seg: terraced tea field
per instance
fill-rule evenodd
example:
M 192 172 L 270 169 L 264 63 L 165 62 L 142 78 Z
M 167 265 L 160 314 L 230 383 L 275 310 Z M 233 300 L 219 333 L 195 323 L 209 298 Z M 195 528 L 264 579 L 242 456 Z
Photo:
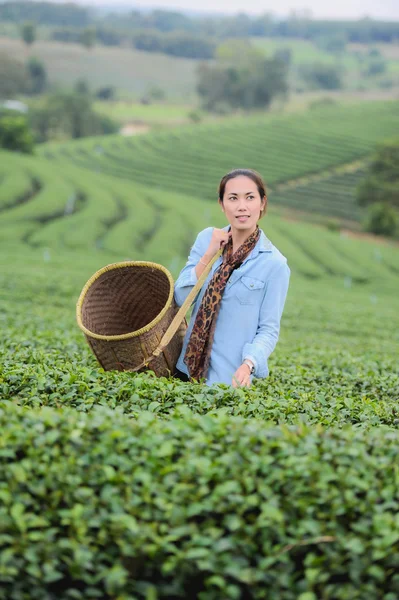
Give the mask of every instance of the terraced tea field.
M 198 125 L 129 139 L 111 136 L 43 147 L 42 152 L 46 158 L 64 163 L 68 161 L 83 168 L 140 183 L 147 187 L 178 192 L 206 200 L 215 200 L 216 186 L 222 174 L 240 165 L 248 165 L 262 172 L 271 188 L 288 181 L 357 161 L 370 155 L 376 144 L 399 131 L 399 103 L 393 101 L 366 103 L 358 105 L 324 107 L 300 114 L 233 119 L 223 124 Z M 316 211 L 330 216 L 359 218 L 359 212 L 352 194 L 337 198 L 335 202 L 331 202 L 331 194 L 320 189 L 313 195 L 293 192 L 290 196 L 276 195 L 276 202 L 310 212 Z
M 323 217 L 331 217 L 333 212 L 336 219 L 343 222 L 348 221 L 353 227 L 353 222 L 360 222 L 365 212 L 364 207 L 359 206 L 356 199 L 356 192 L 359 184 L 366 172 L 365 166 L 356 169 L 356 162 L 354 168 L 344 172 L 319 174 L 320 176 L 306 178 L 302 181 L 295 180 L 286 184 L 275 190 L 271 196 L 271 200 L 275 204 L 306 213 L 311 211 L 319 219 Z M 352 166 L 349 163 L 348 168 Z
M 18 156 L 2 152 L 0 156 L 4 177 L 0 193 L 0 208 L 1 214 L 0 231 L 2 242 L 8 244 L 23 243 L 27 249 L 38 247 L 52 249 L 59 253 L 69 250 L 105 252 L 116 261 L 128 258 L 153 260 L 164 264 L 176 274 L 181 266 L 199 230 L 214 224 L 223 226 L 223 216 L 216 202 L 208 203 L 196 197 L 165 191 L 77 167 L 71 162 L 53 164 L 43 158 Z M 300 275 L 312 278 L 332 276 L 364 283 L 397 282 L 399 248 L 392 244 L 372 244 L 302 222 L 292 223 L 281 219 L 272 209 L 262 225 L 268 236 L 289 258 L 291 268 Z
M 97 364 L 75 322 L 75 303 L 86 280 L 105 264 L 126 259 L 157 261 L 177 275 L 199 229 L 225 224 L 212 192 L 224 170 L 252 159 L 276 184 L 367 156 L 375 141 L 392 130 L 397 118 L 392 105 L 365 108 L 364 123 L 333 112 L 304 119 L 229 124 L 226 129 L 196 128 L 133 140 L 111 138 L 45 147 L 33 158 L 0 151 L 0 428 L 0 600 L 87 600 L 147 600 L 168 599 L 395 600 L 399 594 L 399 481 L 398 477 L 399 417 L 399 247 L 392 243 L 358 239 L 314 225 L 282 219 L 273 201 L 261 227 L 288 259 L 292 274 L 279 342 L 269 361 L 270 376 L 243 390 L 221 385 L 210 388 L 142 373 L 104 372 Z M 319 186 L 320 212 L 348 214 L 344 199 L 338 202 L 354 184 L 350 174 L 336 175 L 332 192 L 325 177 L 309 184 L 308 199 L 312 185 Z M 267 132 L 280 159 L 280 165 L 264 140 Z M 281 206 L 291 206 L 287 189 L 281 194 Z M 310 210 L 318 208 L 316 192 Z

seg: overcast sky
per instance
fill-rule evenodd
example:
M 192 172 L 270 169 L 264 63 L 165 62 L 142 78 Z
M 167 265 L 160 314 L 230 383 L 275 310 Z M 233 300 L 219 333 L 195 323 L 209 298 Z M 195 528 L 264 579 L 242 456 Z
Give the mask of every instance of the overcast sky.
M 244 12 L 251 14 L 257 14 L 269 12 L 279 15 L 287 15 L 292 10 L 310 9 L 313 17 L 340 18 L 360 18 L 366 16 L 391 20 L 399 20 L 399 0 L 277 0 L 220 0 L 200 0 L 196 1 L 190 0 L 78 0 L 81 4 L 102 6 L 112 4 L 133 7 L 154 7 L 172 9 L 231 13 Z

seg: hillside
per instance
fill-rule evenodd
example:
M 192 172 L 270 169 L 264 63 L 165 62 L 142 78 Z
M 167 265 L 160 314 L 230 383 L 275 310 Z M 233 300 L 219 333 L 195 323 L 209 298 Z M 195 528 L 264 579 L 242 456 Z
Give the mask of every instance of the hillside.
M 127 94 L 137 96 L 141 95 L 150 87 L 156 85 L 163 89 L 168 99 L 183 101 L 187 103 L 193 100 L 195 88 L 197 61 L 138 51 L 130 48 L 111 48 L 103 46 L 96 46 L 90 50 L 75 44 L 64 44 L 47 41 L 37 41 L 29 52 L 43 62 L 48 72 L 49 82 L 54 85 L 72 86 L 80 79 L 85 79 L 93 90 L 107 86 L 115 86 L 121 95 Z M 21 61 L 26 60 L 27 52 L 25 45 L 19 40 L 4 37 L 0 37 L 0 51 L 5 51 Z
M 283 183 L 277 186 L 272 195 L 272 200 L 274 204 L 303 213 L 305 220 L 311 213 L 316 221 L 326 217 L 334 217 L 342 223 L 346 223 L 352 228 L 356 227 L 356 222 L 360 222 L 367 211 L 357 203 L 356 195 L 358 185 L 364 177 L 366 172 L 367 160 L 361 160 L 336 168 Z
M 376 600 L 397 598 L 399 543 L 397 465 L 398 444 L 399 246 L 388 241 L 359 239 L 312 224 L 282 219 L 280 207 L 292 207 L 291 186 L 306 189 L 298 203 L 314 213 L 351 215 L 353 182 L 349 170 L 339 173 L 338 165 L 363 165 L 375 143 L 398 128 L 397 102 L 330 109 L 290 117 L 233 119 L 219 125 L 191 127 L 126 140 L 118 136 L 43 146 L 33 157 L 0 151 L 0 427 L 0 488 L 2 523 L 0 600 L 28 598 L 67 600 L 91 598 L 153 600 L 187 599 Z M 270 209 L 260 225 L 288 261 L 292 273 L 278 344 L 268 362 L 270 376 L 240 390 L 228 385 L 209 386 L 143 373 L 102 370 L 76 323 L 75 304 L 86 281 L 102 266 L 127 259 L 161 262 L 176 278 L 199 229 L 226 224 L 215 197 L 216 184 L 227 169 L 244 162 L 261 169 L 272 185 Z M 137 295 L 125 293 L 123 303 Z
M 173 130 L 128 139 L 117 136 L 90 139 L 62 144 L 49 144 L 41 147 L 40 152 L 44 157 L 63 164 L 67 162 L 85 169 L 136 182 L 151 188 L 167 190 L 199 198 L 205 201 L 214 201 L 218 181 L 224 173 L 239 166 L 249 166 L 262 172 L 271 191 L 271 202 L 276 202 L 276 206 L 289 206 L 305 212 L 353 220 L 359 219 L 361 214 L 353 193 L 331 199 L 329 190 L 318 189 L 314 195 L 302 193 L 302 187 L 295 191 L 295 180 L 307 176 L 322 173 L 324 178 L 335 169 L 368 157 L 377 143 L 392 135 L 399 127 L 398 101 L 389 101 L 322 107 L 301 113 L 280 116 L 270 115 L 230 119 L 223 122 L 177 128 Z M 273 190 L 291 180 L 293 184 L 289 195 L 280 193 L 273 194 Z
M 59 254 L 67 250 L 101 253 L 117 261 L 128 258 L 161 262 L 175 274 L 181 266 L 199 230 L 211 225 L 222 226 L 224 221 L 217 203 L 204 202 L 201 198 L 141 184 L 77 167 L 65 160 L 54 164 L 45 158 L 33 157 L 22 157 L 2 152 L 0 174 L 3 178 L 0 190 L 1 238 L 3 244 L 21 244 L 27 248 L 50 248 Z M 294 223 L 281 219 L 272 208 L 262 224 L 268 236 L 289 259 L 293 272 L 308 278 L 320 278 L 331 276 L 348 279 L 358 283 L 385 282 L 389 285 L 395 284 L 398 278 L 399 248 L 356 240 L 304 223 Z

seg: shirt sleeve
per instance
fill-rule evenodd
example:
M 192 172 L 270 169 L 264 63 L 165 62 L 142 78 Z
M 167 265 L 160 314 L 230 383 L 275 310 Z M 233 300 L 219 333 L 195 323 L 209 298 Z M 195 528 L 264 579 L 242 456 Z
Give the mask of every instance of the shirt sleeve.
M 208 247 L 211 237 L 213 229 L 212 226 L 200 232 L 197 237 L 193 246 L 192 247 L 186 264 L 181 271 L 175 283 L 174 290 L 174 297 L 178 306 L 182 305 L 190 292 L 198 280 L 195 269 L 200 259 L 205 253 Z
M 290 270 L 287 263 L 283 263 L 268 282 L 260 310 L 259 322 L 256 335 L 252 343 L 248 343 L 244 345 L 242 355 L 242 361 L 246 358 L 252 361 L 255 367 L 254 374 L 256 377 L 263 378 L 268 376 L 268 366 L 267 362 L 268 358 L 273 351 L 278 341 L 280 328 L 280 322 L 284 307 L 288 289 L 290 276 Z

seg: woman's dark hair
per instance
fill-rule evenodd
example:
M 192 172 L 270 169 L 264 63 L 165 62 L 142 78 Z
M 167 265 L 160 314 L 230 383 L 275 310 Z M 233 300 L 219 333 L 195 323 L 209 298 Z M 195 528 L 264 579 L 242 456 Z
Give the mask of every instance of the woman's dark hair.
M 253 181 L 256 185 L 258 189 L 261 199 L 266 198 L 267 202 L 267 195 L 266 186 L 264 181 L 262 177 L 257 171 L 250 169 L 234 169 L 225 175 L 221 180 L 219 186 L 218 193 L 220 202 L 223 202 L 225 191 L 226 185 L 228 181 L 235 178 L 239 176 L 243 176 L 247 177 Z M 266 210 L 266 204 L 264 208 L 260 214 L 260 219 L 265 214 Z

